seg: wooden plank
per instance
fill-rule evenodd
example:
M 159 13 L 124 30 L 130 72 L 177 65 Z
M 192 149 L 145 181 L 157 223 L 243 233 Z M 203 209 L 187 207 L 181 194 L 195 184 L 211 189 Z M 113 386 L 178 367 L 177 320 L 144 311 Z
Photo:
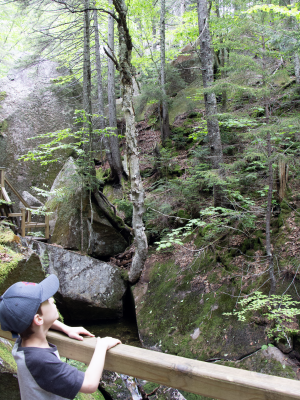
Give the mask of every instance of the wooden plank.
M 44 223 L 27 222 L 26 222 L 25 225 L 26 228 L 44 227 L 46 227 L 46 224 Z
M 201 395 L 221 400 L 285 400 L 300 399 L 300 382 L 288 379 L 232 368 L 193 360 L 125 345 L 119 345 L 108 351 L 105 363 L 105 369 L 132 376 Z M 96 340 L 95 338 L 86 338 L 81 342 L 73 340 L 57 332 L 50 331 L 47 336 L 48 340 L 57 346 L 61 356 L 80 361 L 88 364 L 92 356 Z M 0 331 L 0 336 L 11 340 L 11 333 Z
M 25 207 L 26 208 L 30 208 L 30 206 L 28 204 L 23 198 L 20 194 L 13 186 L 6 177 L 5 180 L 5 182 L 10 188 L 18 198 L 23 204 Z
M 22 213 L 10 213 L 9 212 L 8 217 L 21 217 L 22 215 Z

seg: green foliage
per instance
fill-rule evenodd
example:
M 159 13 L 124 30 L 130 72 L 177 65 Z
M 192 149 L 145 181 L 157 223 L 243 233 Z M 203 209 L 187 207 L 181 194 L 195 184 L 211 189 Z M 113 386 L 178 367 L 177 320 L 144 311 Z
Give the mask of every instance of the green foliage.
M 208 207 L 200 211 L 200 217 L 202 218 L 189 220 L 185 226 L 174 229 L 169 233 L 163 239 L 156 243 L 158 246 L 157 251 L 171 247 L 175 244 L 184 245 L 184 239 L 191 235 L 196 229 L 201 228 L 206 240 L 227 229 L 236 229 L 231 226 L 234 221 L 238 221 L 243 224 L 244 228 L 253 227 L 255 216 L 251 213 L 247 213 L 220 207 Z M 235 195 L 236 200 L 242 198 L 243 202 L 243 208 L 253 204 L 249 199 L 244 199 L 238 192 Z
M 20 160 L 29 161 L 39 161 L 41 165 L 45 165 L 58 161 L 62 155 L 69 151 L 77 157 L 75 161 L 78 168 L 78 173 L 82 180 L 82 183 L 87 189 L 92 190 L 93 188 L 98 186 L 98 181 L 95 175 L 95 171 L 93 159 L 93 152 L 90 148 L 92 137 L 90 137 L 89 126 L 91 123 L 87 116 L 83 110 L 76 110 L 75 113 L 76 117 L 74 123 L 79 128 L 76 132 L 72 132 L 70 128 L 65 129 L 43 135 L 39 135 L 31 139 L 41 139 L 42 143 L 38 145 L 37 149 L 30 150 L 27 154 L 20 157 Z M 111 133 L 111 128 L 106 128 L 104 129 L 94 129 L 93 134 L 109 136 L 111 135 L 115 135 L 115 133 Z M 50 140 L 45 143 L 45 139 Z M 41 189 L 39 194 L 43 193 Z
M 118 209 L 119 210 L 124 212 L 125 214 L 124 222 L 128 225 L 131 226 L 132 222 L 133 206 L 131 202 L 125 199 L 118 199 L 114 201 Z
M 267 331 L 268 337 L 273 338 L 277 341 L 281 339 L 287 339 L 288 336 L 298 333 L 300 329 L 295 329 L 289 325 L 294 321 L 295 317 L 300 314 L 300 309 L 295 306 L 299 306 L 300 302 L 293 300 L 291 296 L 286 294 L 282 295 L 271 295 L 270 297 L 260 292 L 255 292 L 254 294 L 239 301 L 240 310 L 236 309 L 229 313 L 224 313 L 224 315 L 233 315 L 237 317 L 239 321 L 248 321 L 254 318 L 259 313 L 260 317 L 265 318 L 271 324 Z

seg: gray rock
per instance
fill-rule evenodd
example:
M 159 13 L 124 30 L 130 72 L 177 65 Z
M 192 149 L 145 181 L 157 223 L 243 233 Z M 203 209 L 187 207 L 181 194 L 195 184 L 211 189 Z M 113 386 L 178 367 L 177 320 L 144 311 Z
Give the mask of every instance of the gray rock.
M 57 298 L 60 310 L 66 319 L 77 320 L 84 320 L 109 319 L 121 317 L 123 313 L 123 306 L 122 299 L 126 290 L 126 284 L 122 278 L 120 269 L 107 263 L 69 251 L 57 246 L 50 245 L 35 241 L 31 241 L 30 247 L 38 254 L 43 266 L 48 274 L 56 274 L 60 282 L 60 285 Z
M 22 194 L 23 199 L 27 202 L 29 206 L 34 207 L 43 207 L 44 205 L 42 202 L 28 192 L 27 191 L 23 191 Z M 19 203 L 20 208 L 24 208 L 24 206 L 22 202 Z
M 90 199 L 86 190 L 82 188 L 80 179 L 77 173 L 77 168 L 71 156 L 56 178 L 51 189 L 51 195 L 47 200 L 46 205 L 53 213 L 50 218 L 50 233 L 52 234 L 51 241 L 67 249 L 80 250 L 96 258 L 107 258 L 122 252 L 125 250 L 128 244 L 121 234 L 115 230 L 107 219 L 103 215 L 97 204 L 94 203 L 93 198 Z

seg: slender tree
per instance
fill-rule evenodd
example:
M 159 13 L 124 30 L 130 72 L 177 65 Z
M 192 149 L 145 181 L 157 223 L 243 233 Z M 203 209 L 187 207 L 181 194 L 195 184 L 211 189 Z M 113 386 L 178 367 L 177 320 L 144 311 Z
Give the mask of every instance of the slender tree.
M 200 50 L 201 64 L 203 85 L 204 89 L 212 86 L 214 81 L 213 72 L 213 58 L 211 44 L 211 38 L 209 28 L 207 1 L 205 0 L 198 0 L 198 20 L 199 28 Z M 223 157 L 221 139 L 218 119 L 216 115 L 217 113 L 217 105 L 215 93 L 211 92 L 204 92 L 205 107 L 206 112 L 208 136 L 210 144 L 211 152 L 212 168 L 219 171 L 219 175 L 222 177 L 223 173 L 220 165 L 223 163 Z M 220 185 L 214 184 L 214 206 L 222 206 L 223 200 L 222 191 Z
M 160 58 L 161 64 L 160 68 L 161 82 L 162 97 L 161 118 L 161 138 L 163 143 L 170 137 L 170 133 L 168 108 L 165 84 L 166 84 L 165 69 L 165 0 L 161 0 L 160 24 Z

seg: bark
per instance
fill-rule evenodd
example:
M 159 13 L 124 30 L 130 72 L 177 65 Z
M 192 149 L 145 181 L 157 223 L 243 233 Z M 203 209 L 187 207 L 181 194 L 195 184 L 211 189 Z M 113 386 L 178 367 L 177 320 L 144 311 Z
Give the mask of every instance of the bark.
M 294 65 L 296 80 L 296 82 L 299 86 L 300 84 L 300 61 L 298 52 L 295 52 L 294 55 Z
M 213 75 L 213 58 L 211 46 L 211 38 L 209 30 L 208 18 L 207 1 L 205 0 L 198 0 L 198 15 L 200 47 L 200 52 L 202 72 L 203 87 L 206 88 L 212 86 L 214 80 Z M 218 170 L 221 178 L 223 177 L 224 173 L 220 166 L 223 162 L 223 157 L 222 148 L 218 118 L 216 117 L 217 111 L 217 105 L 215 93 L 204 93 L 205 106 L 206 112 L 208 135 L 211 151 L 212 168 Z M 220 185 L 214 185 L 214 205 L 215 207 L 223 205 L 223 194 Z
M 182 19 L 184 14 L 184 13 L 186 10 L 186 2 L 185 0 L 181 0 L 180 7 L 180 13 Z
M 278 164 L 278 191 L 279 201 L 281 202 L 284 198 L 288 180 L 288 175 L 289 167 L 286 163 L 284 159 L 279 159 Z
M 133 283 L 139 279 L 146 260 L 148 250 L 148 246 L 142 217 L 144 212 L 144 192 L 143 185 L 140 173 L 137 143 L 137 132 L 135 126 L 135 114 L 132 100 L 133 96 L 132 69 L 131 61 L 132 49 L 132 42 L 126 20 L 127 14 L 127 8 L 125 4 L 125 0 L 113 0 L 114 5 L 118 14 L 119 53 L 119 69 L 121 77 L 122 99 L 123 99 L 122 108 L 123 109 L 126 123 L 126 130 L 125 134 L 126 140 L 126 148 L 131 188 L 131 198 L 133 205 L 133 215 L 132 224 L 135 237 L 135 246 L 136 250 L 129 273 L 129 281 Z
M 161 135 L 162 143 L 164 144 L 166 140 L 170 137 L 170 133 L 168 108 L 166 91 L 165 86 L 166 82 L 165 81 L 165 0 L 161 0 L 160 26 L 160 47 L 161 69 L 161 87 L 163 99 L 162 98 L 161 121 Z

